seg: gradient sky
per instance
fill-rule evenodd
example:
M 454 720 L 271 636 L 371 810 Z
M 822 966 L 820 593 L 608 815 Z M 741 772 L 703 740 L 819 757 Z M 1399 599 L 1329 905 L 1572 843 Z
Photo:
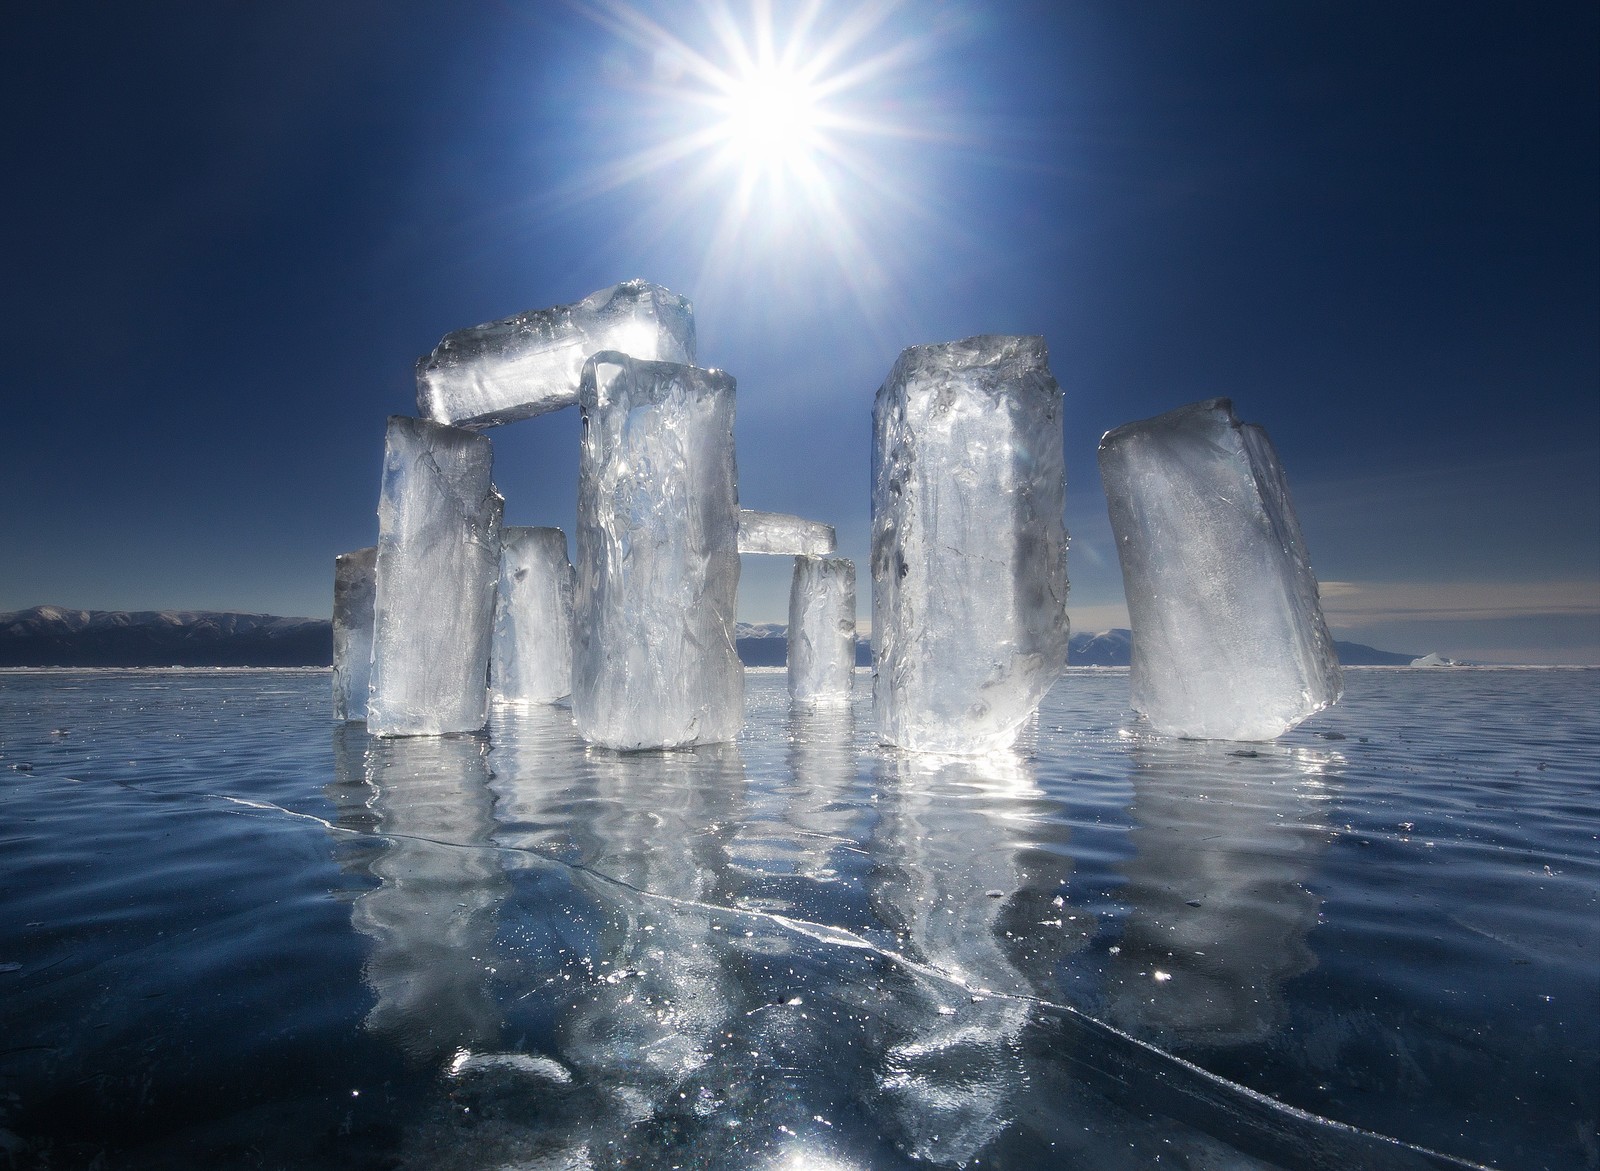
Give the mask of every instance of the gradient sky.
M 9 6 L 5 98 L 5 416 L 0 474 L 0 611 L 47 603 L 94 609 L 208 608 L 326 616 L 334 553 L 372 543 L 385 416 L 415 411 L 413 362 L 446 332 L 645 276 L 695 303 L 701 361 L 736 375 L 742 504 L 833 522 L 867 589 L 869 408 L 900 348 L 987 332 L 1043 334 L 1065 396 L 1072 619 L 1078 631 L 1127 624 L 1093 451 L 1107 428 L 1221 394 L 1277 443 L 1336 634 L 1391 649 L 1499 661 L 1600 663 L 1600 10 L 1592 3 L 1073 0 L 1058 3 L 636 4 L 629 10 L 537 2 L 158 2 L 77 6 L 37 0 Z M 703 65 L 729 73 L 766 24 L 779 54 L 809 12 L 801 53 L 831 85 L 813 179 L 757 177 L 726 149 L 672 145 L 719 122 L 701 103 Z M 572 410 L 493 431 L 508 523 L 573 525 L 577 419 Z M 788 562 L 745 558 L 741 618 L 785 618 Z

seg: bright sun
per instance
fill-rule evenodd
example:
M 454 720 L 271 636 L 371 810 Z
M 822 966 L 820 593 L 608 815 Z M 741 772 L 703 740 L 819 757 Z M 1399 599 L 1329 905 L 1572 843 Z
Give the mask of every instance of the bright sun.
M 906 69 L 934 47 L 937 30 L 911 30 L 899 14 L 907 0 L 704 0 L 683 4 L 642 0 L 568 0 L 636 51 L 632 98 L 622 119 L 657 131 L 637 150 L 617 155 L 571 188 L 574 198 L 633 183 L 653 186 L 651 231 L 666 232 L 690 213 L 709 229 L 703 252 L 704 279 L 736 269 L 746 258 L 801 247 L 807 262 L 829 262 L 864 306 L 881 299 L 883 280 L 862 229 L 869 220 L 880 240 L 928 214 L 904 175 L 891 161 L 900 145 L 942 134 L 905 85 Z M 683 14 L 667 28 L 659 13 Z
M 738 77 L 727 77 L 719 105 L 723 119 L 720 129 L 733 162 L 747 170 L 770 171 L 796 171 L 804 168 L 821 142 L 823 119 L 816 89 L 795 71 L 777 63 L 753 67 Z

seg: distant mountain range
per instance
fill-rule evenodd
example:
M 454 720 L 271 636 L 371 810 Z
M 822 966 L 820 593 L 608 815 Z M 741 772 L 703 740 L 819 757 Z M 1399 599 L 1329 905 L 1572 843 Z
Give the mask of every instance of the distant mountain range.
M 0 615 L 0 666 L 329 666 L 332 658 L 331 621 L 323 619 L 202 611 L 121 612 L 76 610 L 53 606 L 44 606 Z
M 0 666 L 328 666 L 331 662 L 331 622 L 323 619 L 202 611 L 87 611 L 45 606 L 0 615 Z M 1067 663 L 1074 666 L 1128 666 L 1130 633 L 1126 628 L 1072 635 Z M 783 666 L 786 661 L 786 626 L 780 623 L 738 624 L 736 630 L 737 653 L 747 666 Z M 1335 641 L 1344 665 L 1409 665 L 1416 656 L 1379 650 L 1362 644 Z M 870 644 L 858 639 L 856 661 L 859 666 L 871 665 Z

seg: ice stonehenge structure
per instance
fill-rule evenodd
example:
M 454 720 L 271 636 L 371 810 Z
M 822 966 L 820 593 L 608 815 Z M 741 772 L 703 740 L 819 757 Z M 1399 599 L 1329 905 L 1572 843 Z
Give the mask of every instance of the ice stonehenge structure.
M 741 553 L 792 557 L 787 686 L 796 705 L 849 704 L 855 664 L 855 564 L 837 555 L 834 528 L 818 521 L 740 508 L 733 437 L 735 379 L 696 365 L 694 315 L 687 299 L 638 279 L 557 306 L 450 333 L 417 364 L 419 418 L 391 417 L 386 438 L 378 544 L 335 559 L 333 713 L 383 737 L 472 733 L 485 727 L 489 702 L 570 703 L 577 732 L 593 745 L 626 752 L 732 741 L 743 724 L 743 669 L 736 654 L 735 619 Z M 904 350 L 877 395 L 873 411 L 872 491 L 873 703 L 880 741 L 905 750 L 965 756 L 1009 750 L 1067 663 L 1062 397 L 1041 338 L 989 335 Z M 1269 738 L 1338 697 L 1338 670 L 1282 474 L 1263 432 L 1238 425 L 1223 399 L 1107 433 L 1100 457 L 1133 617 L 1135 704 L 1157 730 L 1201 737 Z M 574 405 L 582 415 L 574 557 L 560 528 L 505 527 L 486 430 Z M 1207 623 L 1227 638 L 1252 637 L 1255 653 L 1226 660 L 1238 677 L 1221 689 L 1195 668 Z M 1208 488 L 1254 486 L 1244 510 L 1198 506 Z M 1227 623 L 1234 601 L 1264 611 L 1255 627 Z M 1228 457 L 1206 463 L 1193 443 L 1232 441 Z M 1230 578 L 1205 551 L 1238 561 Z M 1221 693 L 1235 710 L 1217 717 Z

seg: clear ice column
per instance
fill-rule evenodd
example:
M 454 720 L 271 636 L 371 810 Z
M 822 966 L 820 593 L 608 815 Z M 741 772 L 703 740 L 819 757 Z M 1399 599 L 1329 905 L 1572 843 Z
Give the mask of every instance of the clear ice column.
M 376 546 L 336 556 L 332 635 L 333 663 L 332 678 L 334 718 L 349 721 L 365 721 L 367 713 L 374 617 Z
M 567 538 L 559 528 L 503 527 L 499 582 L 496 595 L 490 670 L 490 691 L 497 700 L 549 704 L 571 693 L 571 643 L 575 571 L 567 558 Z
M 498 577 L 503 502 L 491 484 L 492 448 L 488 438 L 460 428 L 395 415 L 389 419 L 379 516 L 371 682 L 367 721 L 368 731 L 379 736 L 422 735 L 478 731 L 487 723 L 487 676 L 496 581 Z
M 852 561 L 842 558 L 796 556 L 790 598 L 788 634 L 788 688 L 793 701 L 820 706 L 837 706 L 849 703 L 855 667 L 855 567 Z
M 648 749 L 733 740 L 743 719 L 743 670 L 735 649 L 734 622 L 739 572 L 739 522 L 733 433 L 735 379 L 720 371 L 605 352 L 594 356 L 584 368 L 580 390 L 581 424 L 572 705 L 579 733 L 590 742 L 619 750 Z
M 1338 699 L 1343 686 L 1337 656 L 1321 612 L 1317 586 L 1277 456 L 1264 430 L 1238 422 L 1228 399 L 1212 399 L 1114 429 L 1100 441 L 1099 462 L 1124 580 L 1132 631 L 1130 684 L 1133 704 L 1158 731 L 1198 739 L 1269 740 Z
M 878 392 L 874 409 L 872 560 L 875 715 L 882 740 L 912 750 L 972 755 L 1008 748 L 1061 672 L 1067 653 L 1062 392 L 1050 371 L 1042 337 L 979 336 L 962 341 L 907 348 Z

